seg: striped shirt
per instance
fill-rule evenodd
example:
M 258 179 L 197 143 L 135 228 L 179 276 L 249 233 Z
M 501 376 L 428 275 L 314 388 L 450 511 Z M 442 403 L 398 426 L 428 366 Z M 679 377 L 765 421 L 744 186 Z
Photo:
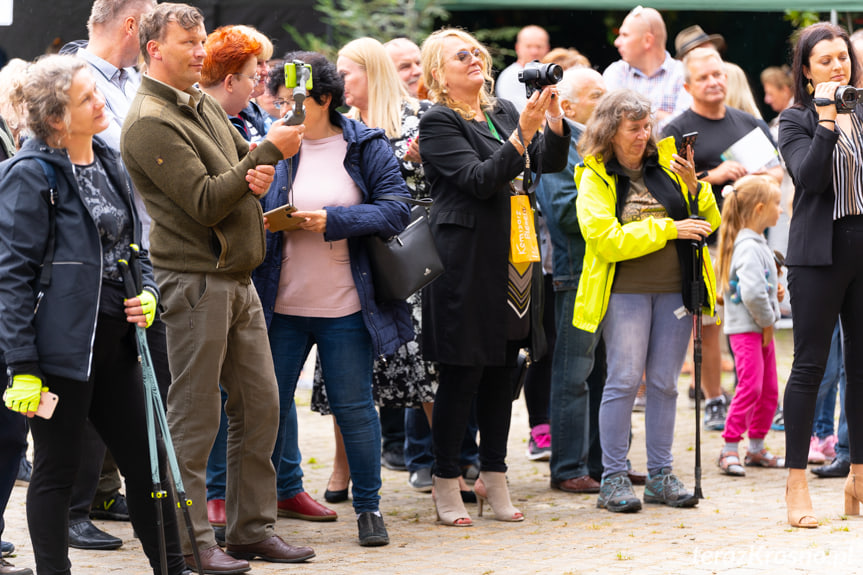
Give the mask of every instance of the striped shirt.
M 837 220 L 846 216 L 863 214 L 863 126 L 855 113 L 850 115 L 852 127 L 850 135 L 839 129 L 839 138 L 833 152 L 832 161 L 832 167 L 834 187 L 834 204 L 833 219 Z
M 651 76 L 647 76 L 641 71 L 622 60 L 618 60 L 607 67 L 603 74 L 604 79 L 609 90 L 628 88 L 646 96 L 651 102 L 653 111 L 661 110 L 670 113 L 669 117 L 665 118 L 659 125 L 660 129 L 676 116 L 691 106 L 692 98 L 684 88 L 684 68 L 682 62 L 673 59 L 667 51 L 662 65 Z

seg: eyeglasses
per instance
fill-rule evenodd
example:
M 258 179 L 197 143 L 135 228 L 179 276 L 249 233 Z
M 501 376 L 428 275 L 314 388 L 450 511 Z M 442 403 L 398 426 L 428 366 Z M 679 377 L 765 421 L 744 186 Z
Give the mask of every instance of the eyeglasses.
M 242 76 L 251 79 L 256 83 L 258 83 L 261 79 L 261 74 L 257 73 L 253 75 L 252 76 L 241 73 L 235 73 L 232 75 L 238 76 Z
M 463 50 L 459 51 L 455 54 L 454 59 L 457 59 L 460 63 L 464 63 L 468 61 L 473 57 L 480 60 L 483 58 L 481 56 L 482 52 L 479 48 L 475 48 L 472 50 Z
M 292 108 L 294 103 L 292 100 L 280 99 L 275 99 L 272 103 L 275 107 L 275 108 L 280 110 L 283 106 L 287 106 L 288 108 Z

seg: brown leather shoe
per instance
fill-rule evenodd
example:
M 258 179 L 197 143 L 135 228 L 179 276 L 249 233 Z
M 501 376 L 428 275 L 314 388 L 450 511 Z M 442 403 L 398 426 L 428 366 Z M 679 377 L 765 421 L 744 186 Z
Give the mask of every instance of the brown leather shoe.
M 225 499 L 214 499 L 207 501 L 207 505 L 208 519 L 211 525 L 215 527 L 226 527 L 226 520 Z
M 204 573 L 222 575 L 229 575 L 245 573 L 251 569 L 248 561 L 233 558 L 220 549 L 217 545 L 208 549 L 199 551 L 202 566 Z M 194 571 L 198 571 L 195 562 L 194 555 L 184 555 L 185 565 Z
M 300 492 L 294 497 L 278 501 L 278 516 L 295 518 L 310 521 L 336 521 L 338 516 L 337 512 L 324 506 L 315 500 L 306 492 Z
M 600 487 L 600 483 L 595 480 L 588 475 L 578 477 L 570 478 L 560 482 L 551 481 L 551 488 L 572 493 L 599 493 Z
M 647 478 L 647 474 L 635 471 L 633 469 L 629 469 L 627 472 L 630 481 L 632 485 L 645 485 Z
M 16 567 L 1 557 L 0 558 L 0 574 L 7 575 L 33 575 L 33 571 L 31 569 L 24 567 Z
M 292 563 L 303 562 L 314 557 L 315 553 L 311 547 L 295 547 L 288 544 L 277 535 L 273 536 L 258 543 L 242 545 L 227 543 L 227 553 L 238 559 L 250 560 L 257 557 L 265 561 L 283 563 Z

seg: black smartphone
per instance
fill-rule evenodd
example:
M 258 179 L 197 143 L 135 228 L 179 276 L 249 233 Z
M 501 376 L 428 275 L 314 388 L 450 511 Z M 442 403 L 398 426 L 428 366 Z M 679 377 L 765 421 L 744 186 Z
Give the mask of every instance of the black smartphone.
M 687 133 L 682 135 L 680 143 L 677 148 L 677 154 L 683 157 L 686 157 L 686 148 L 691 147 L 694 151 L 694 145 L 698 135 L 698 131 Z

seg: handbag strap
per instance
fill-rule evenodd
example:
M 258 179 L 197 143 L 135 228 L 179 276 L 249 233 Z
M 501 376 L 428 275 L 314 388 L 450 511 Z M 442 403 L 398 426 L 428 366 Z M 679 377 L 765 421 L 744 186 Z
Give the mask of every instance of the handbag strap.
M 49 206 L 49 226 L 47 243 L 40 276 L 40 284 L 43 289 L 47 288 L 51 282 L 52 265 L 54 257 L 55 245 L 55 226 L 57 191 L 57 182 L 54 167 L 41 158 L 35 158 L 40 165 L 48 181 L 49 187 L 43 194 Z
M 377 197 L 377 199 L 390 200 L 395 200 L 414 205 L 428 208 L 432 206 L 435 201 L 431 198 L 421 198 L 417 199 L 407 196 L 392 194 L 385 194 Z

